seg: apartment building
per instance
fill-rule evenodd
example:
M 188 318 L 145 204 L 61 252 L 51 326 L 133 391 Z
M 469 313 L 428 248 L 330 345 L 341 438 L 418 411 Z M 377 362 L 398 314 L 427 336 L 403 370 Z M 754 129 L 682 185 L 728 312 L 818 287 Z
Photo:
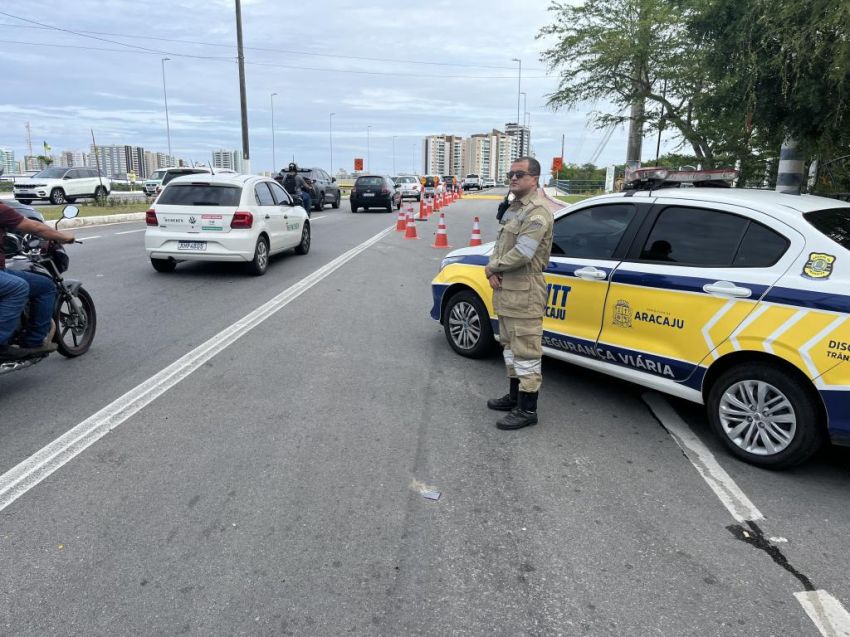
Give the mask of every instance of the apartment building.
M 524 156 L 530 156 L 530 129 L 523 125 L 516 123 L 505 123 L 505 133 L 512 138 L 513 142 L 512 155 L 512 159 Z
M 490 132 L 475 134 L 466 140 L 462 174 L 477 174 L 484 178 L 491 178 L 499 182 L 503 181 L 513 159 L 521 155 L 516 154 L 518 146 L 515 137 L 509 135 L 505 132 L 494 129 Z
M 464 162 L 464 141 L 462 137 L 451 135 L 433 135 L 425 138 L 423 146 L 423 174 L 453 175 L 460 176 L 463 170 Z
M 221 149 L 212 151 L 212 167 L 222 169 L 230 169 L 240 174 L 243 170 L 242 153 L 238 150 L 227 150 Z
M 0 172 L 8 174 L 13 174 L 17 172 L 17 163 L 15 160 L 15 154 L 13 150 L 0 148 Z

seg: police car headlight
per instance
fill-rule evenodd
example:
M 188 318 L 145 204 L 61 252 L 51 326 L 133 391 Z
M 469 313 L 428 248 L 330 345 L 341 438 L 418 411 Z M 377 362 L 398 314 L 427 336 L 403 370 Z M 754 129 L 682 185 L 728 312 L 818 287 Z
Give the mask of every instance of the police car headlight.
M 441 263 L 440 270 L 444 269 L 448 265 L 461 262 L 465 258 L 462 256 L 449 256 L 442 259 Z

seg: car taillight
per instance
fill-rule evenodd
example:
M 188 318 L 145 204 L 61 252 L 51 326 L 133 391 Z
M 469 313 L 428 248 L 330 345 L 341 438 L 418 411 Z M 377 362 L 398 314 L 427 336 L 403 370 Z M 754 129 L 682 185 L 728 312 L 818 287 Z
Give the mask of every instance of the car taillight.
M 234 213 L 230 226 L 233 229 L 248 229 L 252 228 L 253 222 L 253 216 L 251 212 L 243 211 L 238 211 Z
M 158 226 L 158 221 L 155 213 L 155 209 L 150 209 L 146 211 L 146 218 L 145 216 L 146 225 L 151 226 Z
M 387 194 L 389 193 L 389 189 L 387 187 L 383 187 L 381 191 L 383 194 Z

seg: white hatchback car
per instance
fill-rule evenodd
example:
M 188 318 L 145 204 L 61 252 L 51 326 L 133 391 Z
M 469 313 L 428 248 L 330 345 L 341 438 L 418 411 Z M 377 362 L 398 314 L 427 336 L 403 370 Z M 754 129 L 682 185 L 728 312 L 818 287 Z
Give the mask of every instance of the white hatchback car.
M 165 188 L 146 215 L 145 250 L 157 272 L 172 272 L 180 261 L 246 262 L 254 274 L 261 275 L 266 272 L 271 255 L 290 249 L 301 255 L 308 254 L 311 242 L 310 221 L 299 199 L 294 199 L 276 182 L 268 177 L 231 174 L 198 174 L 175 178 Z

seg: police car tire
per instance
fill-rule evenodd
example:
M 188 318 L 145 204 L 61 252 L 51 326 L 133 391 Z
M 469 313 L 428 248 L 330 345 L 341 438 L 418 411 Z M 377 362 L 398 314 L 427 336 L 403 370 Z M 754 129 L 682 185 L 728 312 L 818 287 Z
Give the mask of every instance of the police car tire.
M 295 248 L 296 254 L 301 255 L 305 255 L 309 252 L 311 243 L 311 231 L 309 223 L 305 223 L 302 232 L 301 242 Z
M 733 455 L 747 462 L 764 468 L 781 469 L 792 467 L 804 462 L 814 455 L 825 442 L 825 430 L 821 422 L 821 411 L 813 394 L 814 390 L 801 383 L 800 379 L 779 368 L 755 363 L 743 363 L 724 372 L 716 379 L 709 392 L 707 401 L 708 419 L 715 433 Z M 784 449 L 778 453 L 770 456 L 762 456 L 750 453 L 739 447 L 728 437 L 723 428 L 719 414 L 722 396 L 733 385 L 744 380 L 761 381 L 768 383 L 784 394 L 794 410 L 796 421 L 796 429 L 793 441 Z
M 254 258 L 249 264 L 250 273 L 256 276 L 261 276 L 266 273 L 268 267 L 269 257 L 269 245 L 268 240 L 261 236 L 258 239 L 255 248 Z M 261 244 L 265 247 L 261 249 Z
M 464 290 L 453 295 L 447 302 L 443 314 L 443 323 L 445 335 L 451 347 L 456 353 L 469 358 L 483 358 L 494 351 L 495 341 L 489 315 L 485 307 L 477 295 L 473 292 Z M 464 348 L 454 342 L 450 330 L 449 318 L 453 308 L 463 302 L 473 307 L 479 318 L 481 329 L 478 341 L 471 348 Z

